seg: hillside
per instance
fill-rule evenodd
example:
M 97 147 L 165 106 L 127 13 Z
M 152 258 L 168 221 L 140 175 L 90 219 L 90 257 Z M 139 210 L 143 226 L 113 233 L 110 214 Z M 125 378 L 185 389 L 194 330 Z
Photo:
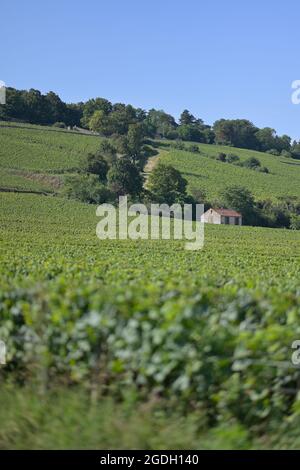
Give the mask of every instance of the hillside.
M 56 190 L 63 173 L 72 171 L 78 164 L 80 157 L 96 150 L 99 144 L 99 137 L 80 135 L 73 132 L 68 132 L 40 126 L 22 125 L 7 126 L 7 123 L 0 123 L 0 187 L 6 187 L 19 189 L 46 190 L 51 191 Z
M 167 147 L 168 141 L 161 141 L 158 150 L 161 161 L 171 164 L 182 172 L 183 176 L 188 180 L 190 189 L 204 189 L 208 198 L 215 198 L 224 187 L 232 185 L 241 185 L 250 189 L 257 198 L 268 198 L 272 199 L 282 196 L 295 196 L 300 197 L 300 162 L 289 158 L 277 157 L 264 153 L 247 150 L 215 145 L 197 144 L 202 153 L 198 154 Z M 79 135 L 75 133 L 47 127 L 14 124 L 0 123 L 0 187 L 33 190 L 57 191 L 62 183 L 62 174 L 73 171 L 82 156 L 97 149 L 99 142 L 99 137 L 93 136 Z M 262 165 L 269 169 L 269 175 L 231 164 L 218 161 L 214 158 L 221 152 L 239 155 L 241 162 L 253 156 L 259 159 Z
M 208 198 L 214 198 L 226 186 L 240 185 L 249 189 L 259 199 L 268 198 L 273 199 L 282 196 L 295 196 L 300 197 L 300 162 L 289 158 L 275 156 L 260 152 L 223 146 L 201 144 L 197 144 L 202 153 L 200 154 L 169 148 L 161 152 L 161 161 L 172 165 L 178 169 L 188 181 L 190 188 L 204 189 Z M 219 161 L 214 158 L 221 152 L 239 156 L 241 162 L 245 161 L 247 158 L 254 157 L 260 160 L 262 166 L 268 167 L 269 174 L 259 172 L 232 164 Z

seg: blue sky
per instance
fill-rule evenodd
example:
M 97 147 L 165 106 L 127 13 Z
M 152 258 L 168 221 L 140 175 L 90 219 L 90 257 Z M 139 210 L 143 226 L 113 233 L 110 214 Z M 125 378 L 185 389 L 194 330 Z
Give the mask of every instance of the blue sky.
M 64 101 L 75 102 L 98 96 L 107 98 L 113 102 L 125 102 L 148 109 L 152 107 L 165 110 L 177 118 L 184 107 L 210 124 L 220 118 L 248 118 L 259 126 L 271 126 L 281 134 L 285 133 L 300 139 L 300 107 L 291 103 L 291 82 L 300 78 L 299 29 L 300 1 L 253 0 L 246 2 L 231 0 L 204 1 L 200 0 L 97 0 L 53 0 L 45 2 L 33 0 L 11 0 L 1 4 L 1 63 L 0 77 L 7 85 L 22 89 L 35 88 L 45 92 L 53 89 Z

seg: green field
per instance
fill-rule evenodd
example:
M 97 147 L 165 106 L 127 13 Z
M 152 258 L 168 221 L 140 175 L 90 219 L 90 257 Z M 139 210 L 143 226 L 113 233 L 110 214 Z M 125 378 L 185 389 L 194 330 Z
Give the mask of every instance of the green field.
M 205 226 L 205 249 L 194 252 L 184 251 L 184 241 L 100 241 L 96 236 L 96 225 L 99 219 L 95 215 L 95 206 L 57 197 L 53 198 L 35 195 L 9 194 L 1 193 L 1 251 L 2 281 L 6 275 L 7 281 L 33 282 L 47 280 L 61 273 L 64 277 L 89 279 L 98 278 L 102 283 L 111 285 L 145 283 L 160 285 L 161 282 L 180 285 L 201 284 L 214 281 L 212 285 L 244 287 L 278 286 L 282 290 L 294 280 L 294 289 L 298 284 L 300 264 L 299 255 L 300 233 L 293 231 L 247 227 Z M 178 279 L 175 274 L 178 268 L 186 274 Z M 30 279 L 23 276 L 30 273 Z M 29 251 L 31 244 L 35 249 Z
M 237 185 L 246 187 L 254 194 L 257 199 L 273 199 L 284 196 L 300 196 L 300 162 L 288 158 L 270 155 L 265 153 L 242 149 L 214 145 L 198 144 L 199 147 L 203 154 L 194 153 L 172 149 L 163 152 L 161 159 L 162 162 L 171 164 L 179 170 L 188 181 L 190 188 L 203 189 L 209 198 L 215 198 L 224 187 Z M 262 166 L 268 167 L 269 173 L 262 173 L 231 164 L 218 161 L 215 158 L 220 151 L 227 154 L 231 153 L 240 157 L 241 162 L 251 157 L 255 157 L 259 159 Z
M 1 410 L 0 448 L 102 447 L 155 448 L 159 444 L 169 449 L 176 443 L 176 448 L 224 448 L 279 447 L 299 447 L 298 429 L 300 408 L 298 398 L 299 370 L 291 364 L 291 343 L 300 337 L 299 315 L 300 311 L 300 231 L 230 226 L 205 226 L 205 244 L 202 250 L 192 252 L 184 249 L 184 241 L 172 240 L 99 240 L 96 236 L 96 207 L 57 196 L 1 192 L 0 239 L 0 338 L 7 343 L 7 366 L 0 369 L 0 378 L 6 383 L 0 392 Z M 98 138 L 36 129 L 0 129 L 0 162 L 3 187 L 54 190 L 55 180 L 38 179 L 37 175 L 56 177 L 75 167 L 81 155 L 97 148 Z M 206 156 L 171 150 L 162 150 L 160 158 L 181 167 L 191 184 L 200 184 L 205 178 L 189 175 L 207 170 L 207 182 L 218 167 L 221 174 L 210 194 L 214 195 L 226 183 L 242 183 L 241 176 L 233 174 L 231 182 L 226 171 L 237 170 L 248 175 L 249 170 L 218 162 Z M 264 187 L 259 178 L 273 178 L 277 180 L 275 195 L 286 194 L 300 195 L 296 175 L 299 169 L 280 162 L 277 157 L 260 154 L 261 163 L 269 167 L 271 175 L 250 172 L 256 178 L 251 189 L 259 196 L 273 194 L 273 185 Z M 205 153 L 220 151 L 216 146 L 205 146 Z M 244 158 L 254 152 L 232 151 Z M 79 442 L 74 431 L 75 426 L 82 438 Z

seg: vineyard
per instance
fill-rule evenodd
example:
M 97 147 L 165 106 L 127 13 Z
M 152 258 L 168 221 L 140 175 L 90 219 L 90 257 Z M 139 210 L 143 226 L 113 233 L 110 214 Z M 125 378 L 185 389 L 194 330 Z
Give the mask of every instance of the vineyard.
M 175 149 L 170 146 L 168 142 L 163 142 L 158 146 L 159 156 L 162 162 L 171 164 L 181 171 L 183 175 L 188 181 L 190 189 L 199 189 L 204 190 L 208 198 L 216 197 L 220 191 L 229 185 L 241 185 L 250 189 L 257 198 L 268 198 L 272 199 L 284 196 L 300 196 L 300 165 L 298 161 L 288 158 L 269 155 L 265 153 L 214 145 L 196 144 L 202 153 L 195 153 Z M 0 123 L 0 187 L 53 191 L 57 193 L 57 185 L 52 181 L 63 181 L 64 173 L 72 173 L 78 166 L 81 157 L 89 152 L 96 151 L 99 145 L 99 137 L 83 135 L 57 129 L 30 125 Z M 261 173 L 235 165 L 221 162 L 215 159 L 220 152 L 237 155 L 242 162 L 251 157 L 259 158 L 261 165 L 268 168 L 269 174 Z
M 75 135 L 76 133 L 58 130 L 49 129 L 45 129 L 38 126 L 22 126 L 16 124 L 9 126 L 5 123 L 5 127 L 0 124 L 0 187 L 9 187 L 19 189 L 34 189 L 53 191 L 56 189 L 51 180 L 51 177 L 61 178 L 64 173 L 73 171 L 78 165 L 80 158 L 88 153 L 96 150 L 99 144 L 99 138 L 92 136 Z
M 205 191 L 209 198 L 216 197 L 225 186 L 238 185 L 248 188 L 258 199 L 267 198 L 272 199 L 285 196 L 300 196 L 300 162 L 289 158 L 281 157 L 277 157 L 260 152 L 214 145 L 199 144 L 200 154 L 180 150 L 172 149 L 163 152 L 162 161 L 176 167 L 188 181 L 190 188 L 200 188 Z M 262 166 L 268 167 L 269 173 L 260 173 L 246 168 L 216 160 L 217 155 L 221 152 L 238 156 L 243 163 L 248 158 L 255 157 L 260 161 Z
M 230 226 L 209 226 L 205 228 L 205 244 L 203 249 L 195 252 L 186 251 L 182 240 L 99 240 L 96 236 L 96 207 L 57 196 L 2 193 L 0 222 L 0 338 L 7 344 L 7 365 L 0 370 L 2 384 L 0 417 L 3 427 L 0 431 L 0 448 L 61 446 L 102 447 L 156 448 L 158 441 L 163 448 L 188 448 L 232 447 L 236 448 L 299 447 L 299 369 L 291 364 L 292 342 L 300 337 L 299 315 L 300 311 L 300 231 Z M 1 185 L 8 187 L 51 188 L 50 180 L 28 179 L 30 173 L 57 177 L 75 167 L 81 155 L 97 148 L 97 137 L 33 130 L 0 128 Z M 184 172 L 191 185 L 200 182 L 212 194 L 227 181 L 232 170 L 232 180 L 240 180 L 246 170 L 209 158 L 220 150 L 214 146 L 201 147 L 206 156 L 170 149 L 161 150 L 160 159 L 174 163 Z M 271 174 L 253 174 L 252 190 L 265 195 L 288 193 L 299 196 L 298 169 L 264 154 L 259 154 L 262 162 L 270 168 Z M 75 434 L 61 433 L 62 426 L 66 429 L 81 428 L 83 437 L 79 443 Z M 213 173 L 222 166 L 214 188 L 208 185 Z M 126 438 L 135 427 L 143 430 L 138 437 Z M 271 178 L 269 187 L 259 178 Z M 242 159 L 248 156 L 245 149 L 239 152 Z

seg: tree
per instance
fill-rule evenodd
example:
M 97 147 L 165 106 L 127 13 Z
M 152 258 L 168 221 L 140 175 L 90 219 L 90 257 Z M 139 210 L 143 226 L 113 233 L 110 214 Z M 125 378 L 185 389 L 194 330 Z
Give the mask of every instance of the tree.
M 102 111 L 103 115 L 107 115 L 111 112 L 112 106 L 112 104 L 107 100 L 103 98 L 98 98 L 94 99 L 91 99 L 87 101 L 84 105 L 83 110 L 83 115 L 81 120 L 81 124 L 82 126 L 87 128 L 89 125 L 90 120 L 93 115 L 96 111 Z
M 186 108 L 181 114 L 179 120 L 180 125 L 189 125 L 195 123 L 196 119 Z
M 206 138 L 204 132 L 195 125 L 193 124 L 183 124 L 185 125 L 180 125 L 177 130 L 179 138 L 186 141 L 205 142 Z
M 1 119 L 7 120 L 12 119 L 22 120 L 26 120 L 26 108 L 23 97 L 23 92 L 22 92 L 10 87 L 6 88 L 6 105 L 0 105 L 0 115 Z
M 103 156 L 108 163 L 110 165 L 116 162 L 117 156 L 117 150 L 113 144 L 108 140 L 110 139 L 104 139 L 100 141 L 99 152 Z
M 294 141 L 292 145 L 291 151 L 292 153 L 293 158 L 300 159 L 300 140 L 299 142 L 295 141 Z
M 180 124 L 177 130 L 179 138 L 183 140 L 188 141 L 204 142 L 211 143 L 214 139 L 214 135 L 211 130 L 210 127 L 204 124 L 202 119 L 196 119 L 188 110 L 184 110 L 181 114 L 179 121 Z
M 109 171 L 107 176 L 108 180 L 108 184 L 110 189 L 119 196 L 122 195 L 127 195 L 127 194 L 135 196 L 141 193 L 143 186 L 143 178 L 135 164 L 131 162 L 128 158 L 124 157 L 117 160 L 112 166 Z
M 59 122 L 64 122 L 68 121 L 68 112 L 66 104 L 62 101 L 58 95 L 51 91 L 45 95 L 45 105 L 47 109 L 48 117 L 49 121 L 54 122 L 52 123 Z
M 144 129 L 142 124 L 138 123 L 139 124 L 130 124 L 127 136 L 127 150 L 126 154 L 134 161 L 138 161 L 141 155 L 142 148 L 144 140 Z
M 236 186 L 228 187 L 223 190 L 220 195 L 221 200 L 224 206 L 230 209 L 236 210 L 242 214 L 244 222 L 250 224 L 255 222 L 255 203 L 254 198 L 251 192 L 247 188 Z
M 51 119 L 49 119 L 47 105 L 44 97 L 39 90 L 31 89 L 24 94 L 23 98 L 26 109 L 26 113 L 28 122 L 35 124 L 39 123 L 44 124 L 51 122 Z
M 104 116 L 104 115 L 103 111 L 99 110 L 96 110 L 90 118 L 88 122 L 88 128 L 93 131 L 98 132 L 100 132 L 101 127 L 102 127 Z
M 146 116 L 145 123 L 146 129 L 148 133 L 146 134 L 153 137 L 156 136 L 166 138 L 173 132 L 176 130 L 177 125 L 174 117 L 166 113 L 162 110 L 151 109 L 148 113 L 147 118 Z
M 244 119 L 230 120 L 220 119 L 214 123 L 213 128 L 215 135 L 216 143 L 218 144 L 229 145 L 242 148 L 256 149 L 258 144 L 257 140 L 255 135 L 258 130 L 250 121 Z
M 167 165 L 159 163 L 154 169 L 150 175 L 148 181 L 147 187 L 151 192 L 155 200 L 160 203 L 172 204 L 175 202 L 182 202 L 186 196 L 186 192 L 187 182 L 182 176 L 180 172 L 170 165 Z
M 97 175 L 99 179 L 99 181 L 104 182 L 106 181 L 108 169 L 109 169 L 108 164 L 104 157 L 98 152 L 94 154 L 90 153 L 89 153 L 86 158 L 83 165 L 84 170 L 90 173 Z
M 276 149 L 276 133 L 274 129 L 268 127 L 258 130 L 255 134 L 259 144 L 259 149 L 262 151 L 266 151 L 272 149 Z
M 274 150 L 278 152 L 278 156 L 282 150 L 289 151 L 291 147 L 291 138 L 286 135 L 279 137 L 274 129 L 266 127 L 257 131 L 255 135 L 257 140 L 259 144 L 259 150 L 263 151 L 267 151 Z

